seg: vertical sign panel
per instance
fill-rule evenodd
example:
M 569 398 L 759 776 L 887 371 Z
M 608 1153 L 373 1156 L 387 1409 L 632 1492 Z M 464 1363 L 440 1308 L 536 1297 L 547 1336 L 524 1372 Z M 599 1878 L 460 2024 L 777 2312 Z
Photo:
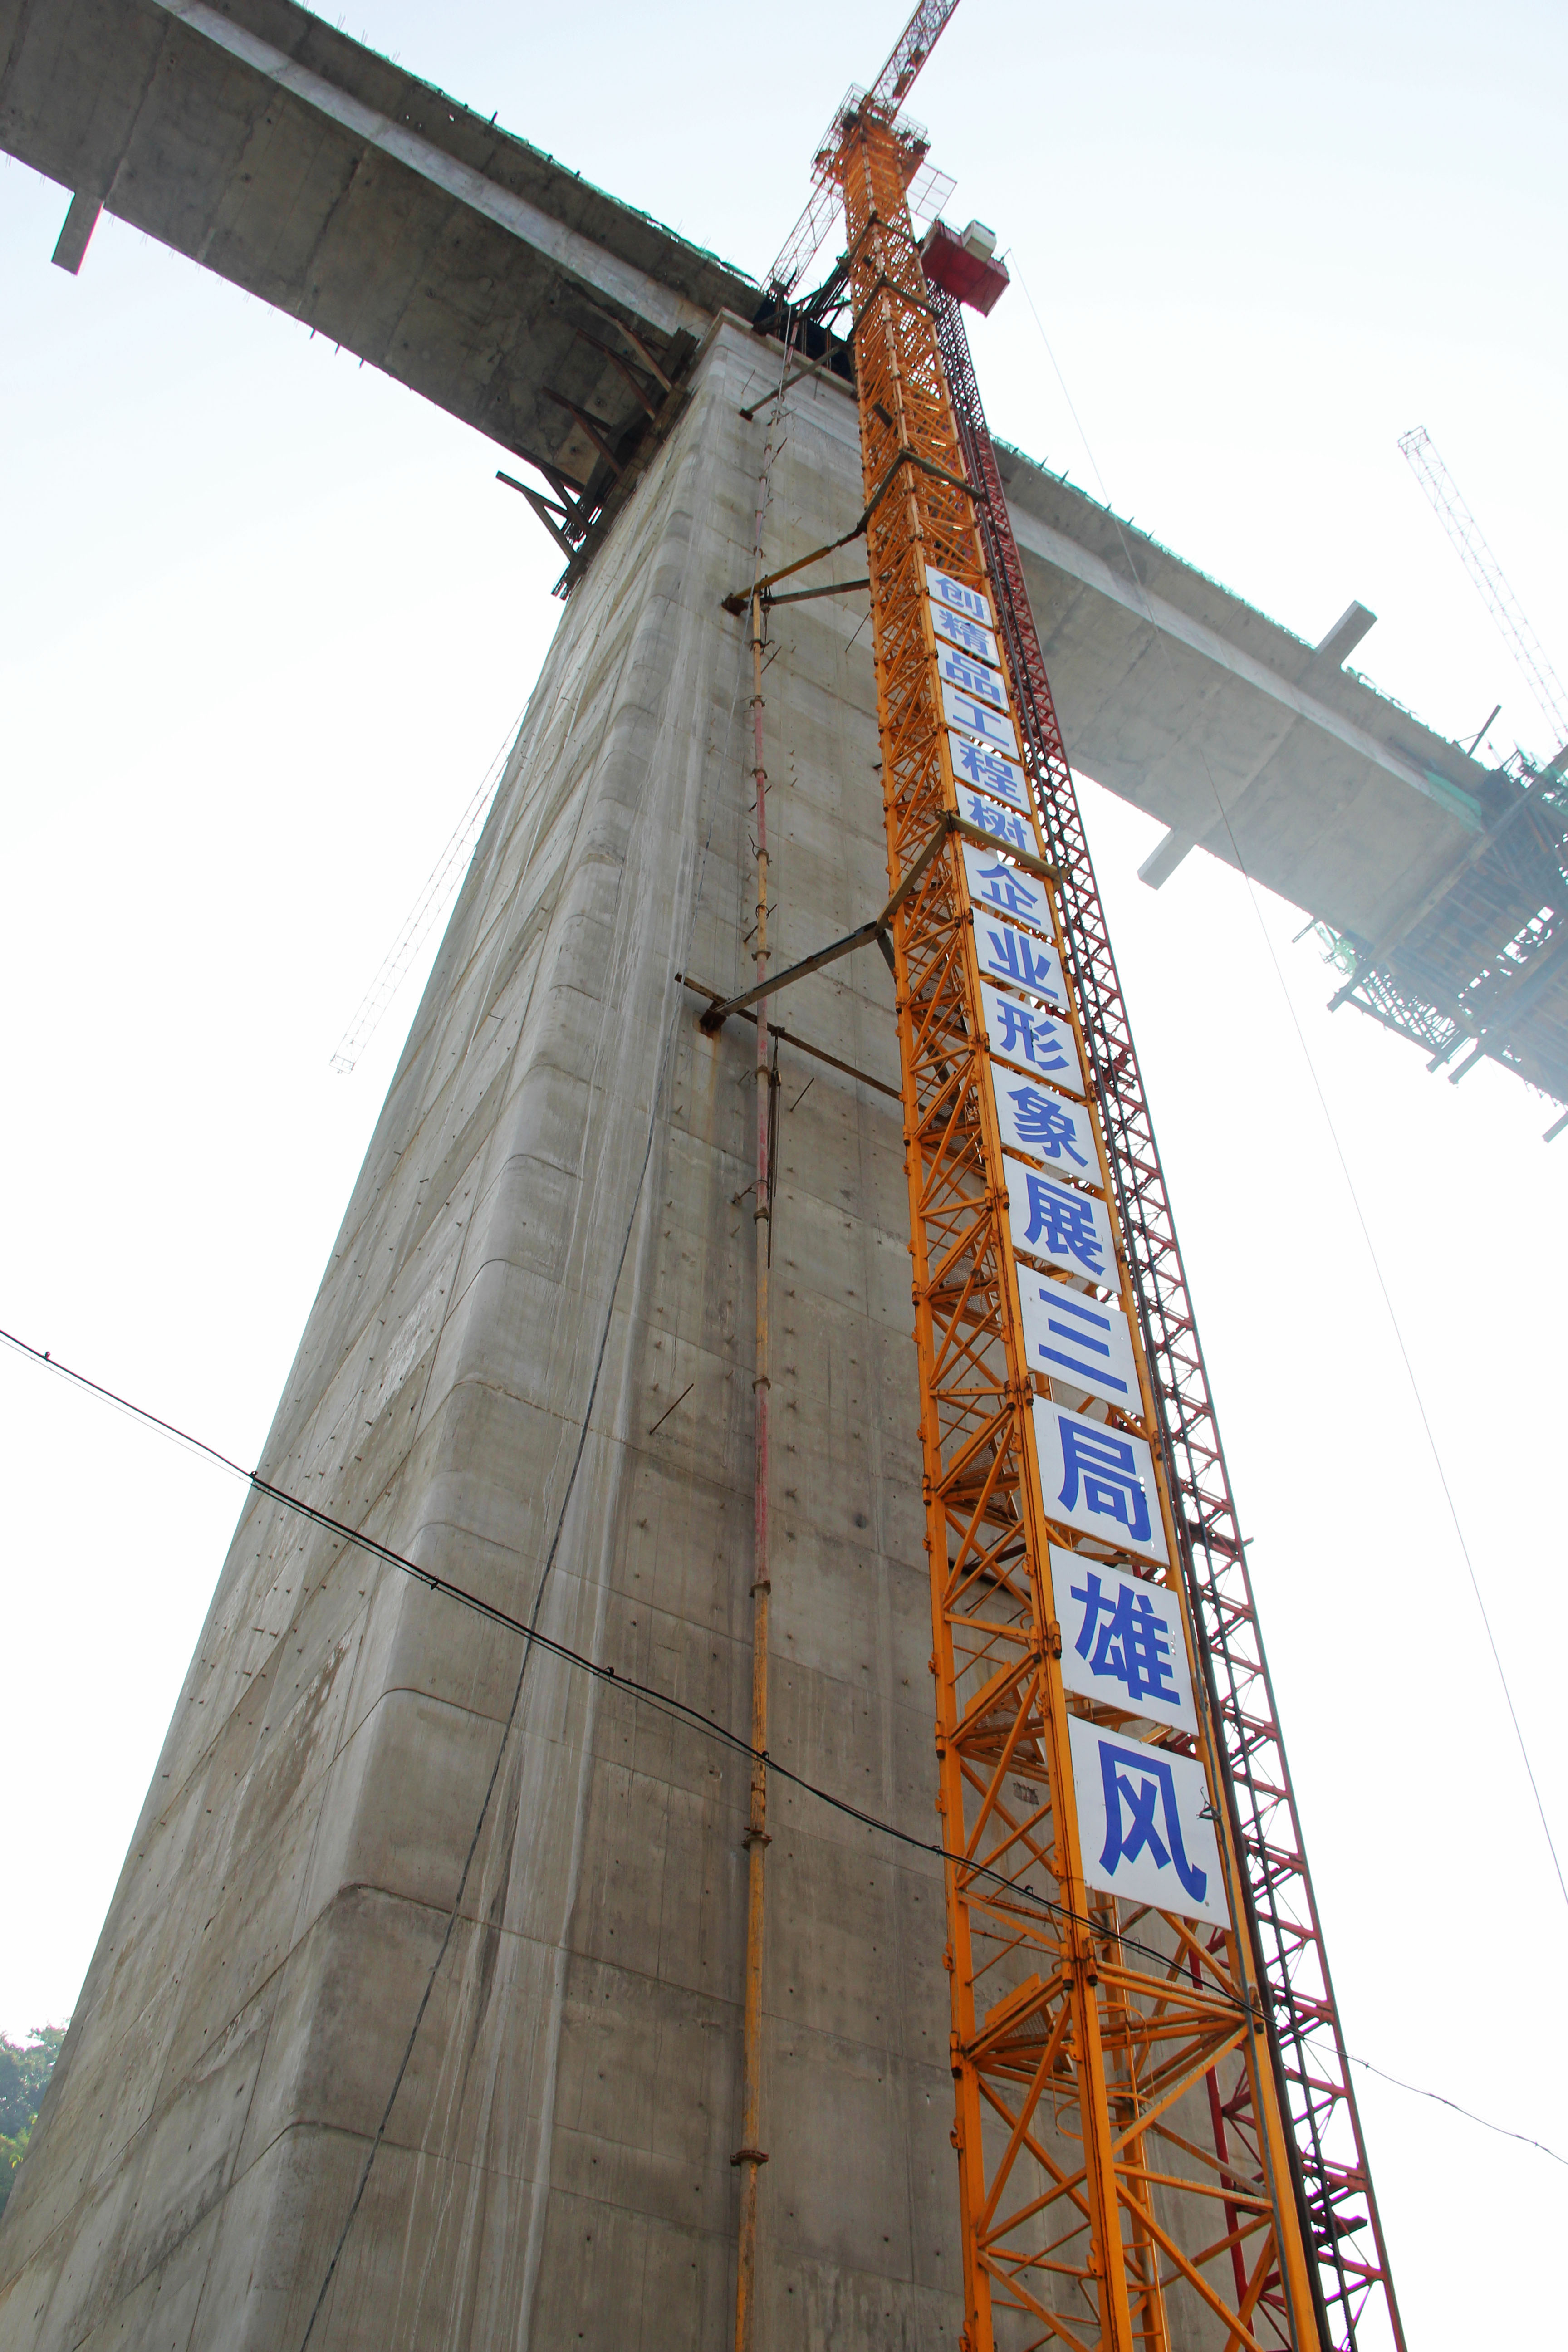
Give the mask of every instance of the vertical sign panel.
M 1033 1407 L 1044 1504 L 1047 1517 L 1164 1567 L 1168 1562 L 1150 1447 L 1142 1438 L 1038 1398 Z
M 1176 1755 L 1074 1717 L 1069 1731 L 1085 1878 L 1089 1885 L 1123 1899 L 1223 1926 L 1229 1925 L 1205 1774 L 1197 1759 Z
M 1049 1563 L 1056 1612 L 1062 1630 L 1062 1676 L 1068 1690 L 1192 1734 L 1198 1729 L 1177 1595 L 1168 1588 L 1117 1566 L 1051 1545 Z
M 955 781 L 961 790 L 970 786 L 1003 803 L 1019 814 L 1027 814 L 1030 804 L 1024 772 L 1016 761 L 996 749 L 974 741 L 948 730 L 948 747 Z
M 1077 1190 L 1054 1176 L 1009 1161 L 1005 1168 L 1011 1232 L 1015 1251 L 1093 1281 L 1114 1291 L 1120 1285 L 1109 1217 L 1098 1196 Z
M 1004 751 L 1015 762 L 1019 760 L 1018 741 L 1012 719 L 1004 709 L 999 709 L 990 696 L 978 696 L 966 692 L 949 677 L 943 676 L 941 686 L 943 712 L 949 726 Z
M 934 632 L 940 639 L 998 671 L 1001 666 L 996 639 L 991 631 L 982 624 L 941 603 L 933 602 L 931 609 Z
M 1047 886 L 999 855 L 990 853 L 966 841 L 963 845 L 963 856 L 970 894 L 977 914 L 983 909 L 996 912 L 1038 929 L 1048 939 L 1051 935 L 1050 911 Z
M 1060 961 L 1055 949 L 1000 919 L 976 909 L 974 927 L 978 960 L 983 978 L 1023 989 L 1060 1007 L 1068 1003 Z
M 993 613 L 987 594 L 932 565 L 926 565 L 925 579 L 929 593 L 934 602 L 944 604 L 989 628 L 993 625 Z
M 1026 1353 L 1030 1370 L 1068 1383 L 1135 1416 L 1142 1412 L 1137 1372 L 1127 1321 L 1120 1309 L 1053 1277 L 1037 1276 L 1020 1266 L 1018 1271 Z
M 1099 1184 L 1100 1171 L 1089 1115 L 1082 1106 L 994 1064 L 990 1073 L 1004 1145 L 1058 1169 L 1063 1175 Z
M 967 822 L 1009 848 L 1033 855 L 1035 848 L 1035 835 L 1026 814 L 997 804 L 978 792 L 964 789 L 959 794 L 960 813 Z
M 1067 1024 L 1048 1013 L 1026 1004 L 982 982 L 983 1016 L 991 1052 L 1082 1097 L 1085 1084 L 1074 1034 Z

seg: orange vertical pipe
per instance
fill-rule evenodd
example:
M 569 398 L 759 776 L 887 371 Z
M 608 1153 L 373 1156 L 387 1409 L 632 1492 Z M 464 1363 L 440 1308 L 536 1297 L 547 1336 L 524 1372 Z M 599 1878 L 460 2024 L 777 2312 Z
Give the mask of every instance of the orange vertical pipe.
M 753 1381 L 754 1470 L 752 1600 L 752 1771 L 747 1830 L 748 1894 L 744 1993 L 742 2144 L 731 2159 L 742 2171 L 735 2334 L 735 2352 L 751 2352 L 754 2322 L 759 2173 L 768 2156 L 761 2145 L 761 2093 L 767 1788 L 769 1593 L 769 1263 L 771 1255 L 770 1077 L 768 1064 L 768 1000 L 757 1001 L 754 1215 L 756 1244 L 755 1366 Z M 767 980 L 768 851 L 763 725 L 763 604 L 759 589 L 766 500 L 779 409 L 775 402 L 757 497 L 750 620 L 756 877 L 756 982 Z M 790 352 L 787 336 L 780 394 Z

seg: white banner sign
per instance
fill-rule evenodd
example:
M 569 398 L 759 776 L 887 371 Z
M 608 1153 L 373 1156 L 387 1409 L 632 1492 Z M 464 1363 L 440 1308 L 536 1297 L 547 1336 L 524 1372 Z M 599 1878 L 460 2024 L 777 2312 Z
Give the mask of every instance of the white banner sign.
M 1054 1545 L 1048 1549 L 1055 1612 L 1062 1632 L 1061 1669 L 1065 1686 L 1072 1692 L 1192 1733 L 1197 1728 L 1178 1599 L 1169 1588 Z
M 991 1076 L 1003 1144 L 1060 1170 L 1064 1174 L 1098 1184 L 1101 1171 L 1088 1111 L 1079 1104 L 993 1064 Z
M 1196 1759 L 1174 1755 L 1076 1718 L 1068 1723 L 1084 1875 L 1089 1885 L 1118 1897 L 1185 1917 L 1229 1925 L 1205 1768 Z
M 986 982 L 982 983 L 982 1013 L 992 1054 L 1027 1066 L 1031 1070 L 1082 1097 L 1086 1090 L 1075 1038 L 1068 1024 L 1054 1015 L 1005 997 Z
M 988 600 L 983 593 L 955 579 L 934 567 L 927 565 L 925 573 L 928 592 L 936 603 L 944 604 L 987 626 L 991 625 L 993 617 Z
M 1051 923 L 1047 887 L 1043 882 L 966 841 L 962 844 L 966 877 L 977 918 L 982 910 L 994 911 L 1051 934 Z
M 1060 962 L 1054 948 L 999 918 L 976 910 L 974 928 L 978 959 L 983 977 L 1023 989 L 1064 1006 L 1068 1002 Z
M 945 677 L 941 680 L 943 712 L 948 725 L 1004 751 L 1016 762 L 1019 758 L 1019 749 L 1015 728 L 1005 710 L 995 708 L 988 698 L 980 698 L 962 690 Z
M 1108 1214 L 1100 1197 L 1078 1191 L 1055 1177 L 1009 1161 L 1005 1169 L 1012 1239 L 1016 1250 L 1115 1290 L 1120 1286 Z
M 1142 1400 L 1126 1317 L 1118 1307 L 1088 1296 L 1065 1283 L 1019 1266 L 1018 1273 L 1026 1355 L 1031 1370 L 1072 1385 L 1134 1414 L 1142 1415 Z
M 933 602 L 931 609 L 934 631 L 938 638 L 956 646 L 974 658 L 1000 670 L 1001 665 L 995 636 L 985 626 L 943 604 Z
M 999 673 L 955 648 L 938 643 L 938 669 L 945 684 L 950 684 L 962 695 L 976 698 L 998 712 L 1005 713 L 1009 707 L 1005 686 Z
M 1168 1561 L 1150 1449 L 1142 1439 L 1037 1397 L 1032 1406 L 1046 1516 L 1164 1567 Z
M 1024 770 L 1000 751 L 961 737 L 949 730 L 948 744 L 955 782 L 961 791 L 966 786 L 974 787 L 1019 813 L 1027 814 L 1029 803 Z
M 1028 815 L 999 805 L 974 791 L 962 788 L 958 794 L 960 814 L 977 830 L 994 836 L 1003 845 L 1033 856 L 1037 854 L 1036 836 Z

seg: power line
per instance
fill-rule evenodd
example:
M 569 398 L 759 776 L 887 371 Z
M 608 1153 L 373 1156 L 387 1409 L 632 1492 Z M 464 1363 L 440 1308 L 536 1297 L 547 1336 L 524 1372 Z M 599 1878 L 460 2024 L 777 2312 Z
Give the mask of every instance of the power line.
M 903 1830 L 821 1787 L 702 1710 L 599 1662 L 538 1630 L 536 1607 L 527 1621 L 399 1553 L 392 1547 L 270 1482 L 199 1438 L 0 1328 L 0 1342 L 216 1465 L 269 1499 L 363 1550 L 426 1587 L 543 1651 L 716 1739 L 748 1762 L 757 1762 L 831 1809 L 910 1848 L 943 1862 L 949 1858 L 942 1845 Z M 1105 1934 L 1103 1926 L 977 1862 L 967 1866 L 1015 1897 L 1022 1894 L 1046 1916 Z M 1121 1935 L 1122 1946 L 1167 1965 L 1171 1956 Z M 585 1413 L 573 1473 L 580 1461 L 588 1426 Z M 553 1559 L 566 1507 L 563 1502 L 550 1554 Z
M 939 1843 L 919 1837 L 827 1790 L 703 1711 L 541 1633 L 532 1620 L 524 1621 L 401 1554 L 393 1548 L 268 1481 L 192 1433 L 0 1328 L 0 1340 L 23 1356 L 213 1463 L 277 1503 L 353 1544 L 427 1588 L 574 1667 L 704 1734 L 750 1763 L 760 1762 L 772 1773 L 846 1818 L 946 1864 L 952 1858 Z M 1561 2165 L 1568 2160 L 1544 2143 L 1490 2122 L 1444 2095 L 1404 2081 L 1354 2055 L 1352 2062 L 1407 2094 L 1437 2103 L 1483 2127 L 1538 2150 Z M 1088 1918 L 976 1861 L 965 1866 L 1016 1899 L 1022 1895 L 1046 1916 L 1105 1935 L 1105 1922 Z M 1123 1948 L 1168 1968 L 1172 1956 L 1129 1936 L 1118 1937 Z M 594 1396 L 591 1392 L 576 1458 L 580 1462 Z M 564 1520 L 564 1500 L 552 1548 L 552 1555 Z
M 1409 2094 L 1439 2105 L 1488 2130 L 1538 2150 L 1561 2165 L 1568 2168 L 1568 2159 L 1548 2146 L 1529 2136 L 1495 2124 L 1442 2095 L 1405 2082 L 1362 2058 L 1351 2054 L 1352 2063 L 1383 2081 Z

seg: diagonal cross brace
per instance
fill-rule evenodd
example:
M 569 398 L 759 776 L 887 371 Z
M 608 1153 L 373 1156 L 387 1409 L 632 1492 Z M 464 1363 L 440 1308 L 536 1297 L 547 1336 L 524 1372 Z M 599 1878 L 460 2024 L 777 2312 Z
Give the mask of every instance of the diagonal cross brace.
M 986 493 L 977 492 L 970 483 L 947 473 L 906 444 L 896 453 L 854 527 L 839 538 L 756 582 L 751 589 L 736 590 L 721 600 L 721 608 L 738 617 L 756 593 L 764 593 L 776 583 L 855 541 L 864 533 L 902 467 L 910 463 L 947 487 L 957 489 L 972 499 L 985 499 Z
M 729 1000 L 711 1006 L 700 1016 L 700 1026 L 708 1034 L 716 1032 L 731 1013 L 742 1012 L 762 998 L 773 996 L 782 989 L 876 940 L 892 966 L 887 941 L 886 917 L 882 914 L 810 957 Z
M 824 949 L 727 1000 L 712 1004 L 699 1018 L 702 1031 L 713 1034 L 731 1013 L 742 1013 L 761 999 L 769 997 L 873 940 L 878 943 L 891 971 L 894 966 L 888 935 L 893 917 L 922 876 L 947 837 L 954 833 L 992 852 L 999 848 L 994 837 L 950 811 L 943 816 L 879 914 Z M 1007 857 L 1041 879 L 1056 880 L 1058 869 L 1008 847 Z

